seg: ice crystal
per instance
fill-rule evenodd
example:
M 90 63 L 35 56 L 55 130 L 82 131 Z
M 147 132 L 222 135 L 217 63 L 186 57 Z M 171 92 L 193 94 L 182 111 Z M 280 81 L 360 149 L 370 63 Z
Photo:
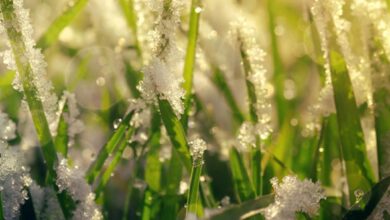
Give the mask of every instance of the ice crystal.
M 167 64 L 158 58 L 154 58 L 149 65 L 144 68 L 144 78 L 138 87 L 142 93 L 144 99 L 150 102 L 154 102 L 155 98 L 167 99 L 170 103 L 178 115 L 183 113 L 183 109 L 182 98 L 184 95 L 184 91 L 181 87 L 182 80 L 178 80 L 171 72 Z
M 240 149 L 245 152 L 249 150 L 248 147 L 255 147 L 256 139 L 256 135 L 255 137 L 256 132 L 255 127 L 252 122 L 244 122 L 241 126 L 239 130 L 239 132 L 237 138 L 239 142 Z
M 17 217 L 19 213 L 20 206 L 27 198 L 27 193 L 26 188 L 30 185 L 32 181 L 29 175 L 29 173 L 25 166 L 25 156 L 19 148 L 15 146 L 9 146 L 6 141 L 13 137 L 15 132 L 15 124 L 7 118 L 9 117 L 0 111 L 0 131 L 4 131 L 0 133 L 0 189 L 4 215 L 5 219 L 13 219 Z
M 22 87 L 19 76 L 20 74 L 16 68 L 14 56 L 19 56 L 25 59 L 23 65 L 29 65 L 32 70 L 32 82 L 37 89 L 38 97 L 41 101 L 52 133 L 55 133 L 57 114 L 56 116 L 57 108 L 57 102 L 58 98 L 53 91 L 53 87 L 47 76 L 45 69 L 47 65 L 41 52 L 36 46 L 33 36 L 33 30 L 30 22 L 29 11 L 23 7 L 23 0 L 13 0 L 14 11 L 16 16 L 17 23 L 11 24 L 2 24 L 5 25 L 15 25 L 15 29 L 20 31 L 25 48 L 25 54 L 12 54 L 9 50 L 2 53 L 4 62 L 10 70 L 15 70 L 16 74 L 15 79 L 13 84 L 15 89 L 22 92 Z M 10 47 L 10 42 L 8 42 L 8 46 Z
M 9 119 L 8 115 L 2 112 L 0 112 L 0 139 L 5 140 L 10 140 L 14 138 L 15 138 L 16 125 L 15 124 L 12 120 Z
M 190 142 L 189 141 L 190 148 L 190 152 L 193 159 L 194 166 L 195 165 L 204 163 L 203 162 L 203 156 L 204 152 L 207 148 L 207 145 L 205 141 L 199 138 L 197 138 Z
M 155 44 L 153 47 L 153 57 L 147 66 L 143 67 L 144 79 L 138 86 L 138 88 L 141 92 L 144 99 L 150 102 L 155 102 L 157 98 L 165 99 L 169 101 L 178 117 L 183 113 L 183 106 L 182 99 L 184 95 L 184 91 L 180 85 L 183 81 L 180 71 L 180 64 L 181 51 L 176 47 L 175 33 L 180 20 L 179 14 L 180 5 L 181 5 L 180 1 L 175 0 L 170 2 L 170 6 L 168 8 L 163 6 L 166 1 L 157 1 L 159 2 L 150 1 L 150 7 L 160 14 L 156 22 L 156 27 L 154 31 L 149 34 Z
M 67 91 L 64 91 L 63 95 L 60 100 L 59 103 L 59 111 L 57 114 L 59 117 L 65 106 L 66 105 L 67 105 L 68 111 L 63 112 L 63 115 L 65 120 L 68 125 L 68 131 L 69 141 L 68 145 L 71 146 L 74 144 L 74 137 L 78 134 L 82 132 L 84 128 L 84 125 L 82 121 L 77 118 L 80 116 L 80 112 L 77 105 L 77 101 L 75 96 L 76 95 Z M 58 121 L 56 124 L 58 125 Z
M 263 212 L 264 215 L 267 220 L 291 220 L 295 219 L 295 212 L 305 212 L 310 216 L 314 216 L 317 212 L 319 208 L 319 204 L 320 200 L 325 198 L 323 192 L 319 183 L 314 183 L 309 180 L 305 180 L 301 181 L 295 176 L 285 176 L 280 184 L 277 178 L 270 179 L 275 192 L 275 202 L 264 209 Z
M 58 176 L 56 182 L 58 187 L 60 191 L 66 190 L 78 204 L 76 209 L 73 214 L 73 219 L 90 219 L 97 220 L 103 218 L 101 213 L 94 201 L 95 196 L 90 187 L 85 180 L 84 176 L 80 169 L 76 167 L 72 168 L 68 166 L 68 163 L 66 159 L 62 159 L 57 169 L 57 174 Z

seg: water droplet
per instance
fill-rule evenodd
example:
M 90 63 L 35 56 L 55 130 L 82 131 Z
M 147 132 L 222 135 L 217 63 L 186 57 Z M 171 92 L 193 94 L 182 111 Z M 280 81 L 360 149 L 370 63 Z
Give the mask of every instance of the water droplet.
M 96 84 L 99 86 L 104 86 L 106 82 L 106 81 L 104 77 L 98 77 L 96 80 Z
M 115 120 L 113 124 L 113 128 L 116 129 L 117 129 L 122 121 L 122 120 L 123 119 L 119 118 Z
M 0 191 L 3 191 L 4 189 L 1 185 L 0 187 Z
M 195 13 L 201 13 L 203 10 L 201 7 L 197 6 L 195 9 Z
M 360 189 L 358 189 L 354 191 L 354 194 L 356 199 L 356 203 L 360 201 L 362 198 L 364 194 L 364 191 Z

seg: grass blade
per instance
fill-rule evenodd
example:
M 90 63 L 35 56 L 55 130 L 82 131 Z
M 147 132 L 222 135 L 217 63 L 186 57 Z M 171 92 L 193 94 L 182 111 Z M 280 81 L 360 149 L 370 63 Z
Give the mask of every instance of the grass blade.
M 240 53 L 243 64 L 245 75 L 245 81 L 247 90 L 247 94 L 249 102 L 249 119 L 252 124 L 256 124 L 258 121 L 257 111 L 256 108 L 257 102 L 257 98 L 264 98 L 262 97 L 256 97 L 256 93 L 254 84 L 249 80 L 249 76 L 254 73 L 247 53 L 244 48 L 244 43 L 240 43 Z M 250 163 L 252 171 L 251 175 L 252 179 L 255 189 L 256 195 L 261 195 L 262 191 L 262 181 L 261 158 L 260 143 L 260 139 L 258 135 L 256 135 L 256 139 L 255 148 L 250 147 L 251 151 L 251 163 Z M 241 42 L 240 36 L 238 36 L 238 41 Z
M 185 132 L 181 123 L 175 114 L 169 102 L 166 100 L 159 99 L 158 101 L 162 119 L 172 144 L 185 168 L 189 171 L 191 170 L 191 160 L 188 143 L 187 141 Z
M 255 191 L 252 184 L 250 180 L 243 161 L 240 154 L 239 153 L 236 148 L 232 147 L 230 151 L 230 162 L 231 170 L 233 178 L 234 185 L 239 201 L 244 201 L 252 199 L 256 198 L 255 197 Z
M 287 116 L 286 117 L 287 104 L 288 104 L 284 96 L 284 81 L 285 77 L 284 72 L 282 60 L 279 51 L 278 40 L 275 31 L 276 24 L 275 21 L 275 0 L 267 0 L 268 11 L 269 25 L 269 30 L 271 42 L 271 46 L 273 65 L 273 77 L 275 89 L 275 98 L 277 106 L 277 110 L 278 120 L 279 127 L 282 127 Z
M 59 122 L 57 130 L 57 134 L 54 140 L 56 149 L 57 152 L 62 154 L 64 157 L 65 158 L 67 157 L 68 149 L 68 143 L 69 139 L 68 132 L 68 124 L 65 119 L 64 114 L 66 114 L 69 112 L 68 105 L 68 100 L 65 100 L 65 103 L 62 110 L 61 110 Z
M 350 198 L 351 204 L 355 204 L 356 199 L 353 193 L 357 190 L 369 191 L 375 180 L 373 172 L 369 161 L 368 160 L 363 137 L 363 132 L 361 127 L 358 109 L 355 100 L 351 82 L 344 59 L 335 51 L 331 51 L 330 55 L 331 69 L 331 75 L 337 114 L 337 119 L 339 128 L 339 132 L 342 148 L 341 150 L 346 167 Z
M 122 155 L 124 151 L 128 145 L 128 140 L 130 140 L 134 132 L 134 128 L 130 127 L 127 132 L 124 139 L 123 139 L 116 152 L 112 160 L 109 165 L 103 173 L 100 181 L 98 185 L 95 190 L 96 198 L 96 200 L 99 200 L 101 194 L 106 186 L 114 171 L 118 164 L 122 158 Z
M 197 42 L 198 37 L 199 23 L 201 8 L 201 0 L 192 0 L 191 4 L 191 8 L 189 25 L 189 29 L 187 38 L 188 40 L 185 60 L 184 67 L 183 76 L 184 80 L 183 87 L 185 91 L 184 102 L 184 113 L 181 120 L 184 127 L 186 128 L 188 123 L 189 112 L 191 107 L 192 94 L 193 80 L 193 75 L 195 63 L 196 48 Z
M 124 14 L 128 25 L 132 31 L 134 42 L 135 48 L 138 55 L 140 58 L 142 55 L 141 50 L 138 38 L 137 31 L 137 22 L 136 24 L 137 19 L 136 14 L 134 8 L 134 4 L 133 0 L 119 0 L 119 3 Z
M 33 74 L 31 65 L 28 60 L 26 60 L 24 56 L 26 53 L 26 46 L 23 40 L 22 33 L 20 32 L 21 27 L 17 26 L 18 24 L 14 9 L 14 5 L 12 0 L 0 0 L 0 9 L 4 23 L 13 25 L 4 25 L 11 47 L 16 65 L 23 88 L 24 93 L 39 140 L 46 164 L 47 172 L 46 183 L 52 185 L 57 194 L 60 205 L 65 218 L 69 218 L 73 215 L 72 213 L 75 208 L 75 203 L 66 191 L 59 192 L 58 186 L 56 184 L 56 178 L 57 176 L 56 169 L 58 161 L 54 143 L 45 114 L 43 106 L 38 94 L 37 89 L 33 82 Z
M 46 31 L 40 38 L 37 44 L 38 47 L 43 49 L 44 50 L 49 47 L 57 41 L 60 34 L 63 29 L 68 26 L 85 7 L 87 5 L 88 1 L 89 0 L 77 0 L 76 2 L 72 4 L 68 4 L 68 8 L 64 11 L 62 15 L 55 19 L 48 29 Z
M 160 154 L 159 156 L 160 145 L 161 129 L 160 131 L 161 122 L 161 118 L 158 112 L 154 108 L 152 118 L 150 132 L 151 136 L 150 141 L 150 148 L 146 158 L 145 173 L 145 182 L 147 183 L 148 187 L 145 192 L 143 204 L 144 204 L 142 215 L 143 220 L 153 219 L 157 216 L 154 216 L 155 212 L 154 212 L 158 207 L 155 202 L 157 198 L 156 192 L 159 192 L 161 189 L 161 173 L 162 165 L 160 161 Z
M 200 207 L 198 206 L 199 202 L 199 194 L 200 182 L 200 178 L 202 171 L 203 166 L 201 162 L 200 164 L 194 164 L 192 167 L 191 173 L 189 190 L 187 200 L 187 215 L 191 213 L 192 214 L 197 214 L 202 210 L 199 210 Z
M 244 122 L 245 118 L 238 105 L 229 86 L 223 73 L 219 68 L 215 68 L 214 73 L 212 77 L 212 81 L 214 84 L 219 90 L 223 95 L 229 107 L 232 112 L 233 117 L 236 122 L 237 125 L 241 125 Z
M 86 173 L 86 179 L 89 184 L 92 184 L 95 180 L 100 171 L 103 166 L 105 161 L 109 155 L 109 154 L 113 152 L 115 148 L 121 141 L 125 135 L 126 131 L 129 129 L 130 125 L 129 123 L 134 113 L 134 111 L 130 111 L 125 117 L 116 130 L 112 135 L 107 142 L 101 149 L 98 154 L 97 158 L 95 160 L 90 166 Z

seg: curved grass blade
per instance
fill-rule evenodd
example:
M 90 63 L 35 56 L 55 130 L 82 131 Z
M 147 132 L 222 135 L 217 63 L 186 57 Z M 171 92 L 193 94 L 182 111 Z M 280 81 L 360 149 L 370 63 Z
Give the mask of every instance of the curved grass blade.
M 121 141 L 125 135 L 126 131 L 129 129 L 130 125 L 129 123 L 131 119 L 134 114 L 134 110 L 127 114 L 116 130 L 111 136 L 107 142 L 101 149 L 98 154 L 97 158 L 95 160 L 90 166 L 86 173 L 86 179 L 89 184 L 92 184 L 95 180 L 104 164 L 105 161 L 109 155 L 109 154 L 113 152 L 115 148 Z
M 243 216 L 253 211 L 258 211 L 258 210 L 266 207 L 272 203 L 274 202 L 274 196 L 275 195 L 272 194 L 268 195 L 262 196 L 254 200 L 250 200 L 242 203 L 241 204 L 232 206 L 224 209 L 220 212 L 208 218 L 205 219 L 209 220 L 216 220 L 237 219 L 242 219 Z
M 95 190 L 96 198 L 95 200 L 99 200 L 101 194 L 106 186 L 112 175 L 115 169 L 122 158 L 122 155 L 124 151 L 128 145 L 128 140 L 130 140 L 134 132 L 134 128 L 130 127 L 127 132 L 124 139 L 122 141 L 118 147 L 118 148 L 112 160 L 109 165 L 103 173 L 99 183 Z
M 140 97 L 140 93 L 138 89 L 136 88 L 138 84 L 142 77 L 142 74 L 134 69 L 129 62 L 125 61 L 124 60 L 126 73 L 125 75 L 126 81 L 129 88 L 134 98 L 138 98 Z
M 68 113 L 69 112 L 68 105 L 68 100 L 66 100 L 62 110 L 61 109 L 60 117 L 57 130 L 57 134 L 55 138 L 54 137 L 54 141 L 56 149 L 57 152 L 62 154 L 64 157 L 65 158 L 67 157 L 68 149 L 68 143 L 69 139 L 68 132 L 68 128 L 69 128 L 68 124 L 65 119 L 64 114 Z
M 88 0 L 78 0 L 73 4 L 68 4 L 68 8 L 64 11 L 62 15 L 55 19 L 48 29 L 46 31 L 40 38 L 37 44 L 37 46 L 43 50 L 44 50 L 49 47 L 57 41 L 60 34 L 63 29 L 69 25 L 84 8 L 88 2 Z
M 356 199 L 353 193 L 357 190 L 369 191 L 375 180 L 373 172 L 366 152 L 362 128 L 360 123 L 359 112 L 355 100 L 351 82 L 344 59 L 335 51 L 330 52 L 331 75 L 337 114 L 337 119 L 339 128 L 339 132 L 342 148 L 341 150 L 346 167 L 350 198 L 351 204 L 355 204 Z
M 239 201 L 245 201 L 256 198 L 255 197 L 255 189 L 254 189 L 247 172 L 243 161 L 240 154 L 239 153 L 236 148 L 232 147 L 230 151 L 230 165 L 233 178 L 234 185 Z
M 172 144 L 185 168 L 189 171 L 191 170 L 191 158 L 185 132 L 181 123 L 175 114 L 169 102 L 166 100 L 159 99 L 158 101 L 162 119 Z
M 232 112 L 233 117 L 236 122 L 237 125 L 241 125 L 244 121 L 245 119 L 244 115 L 241 111 L 237 103 L 229 86 L 223 73 L 219 68 L 215 68 L 214 73 L 211 79 L 211 80 L 214 84 L 220 91 L 223 95 L 229 107 Z
M 119 3 L 124 14 L 128 25 L 132 31 L 134 42 L 135 48 L 138 55 L 140 58 L 142 55 L 141 50 L 138 38 L 137 31 L 137 22 L 136 24 L 137 19 L 136 14 L 134 8 L 134 4 L 133 0 L 119 0 Z
M 200 13 L 199 9 L 201 9 L 201 0 L 192 0 L 191 4 L 191 8 L 189 25 L 189 29 L 187 39 L 188 40 L 185 60 L 184 67 L 183 76 L 184 80 L 183 87 L 185 91 L 184 102 L 184 113 L 181 120 L 184 127 L 186 128 L 188 123 L 189 112 L 191 107 L 192 94 L 193 82 L 193 75 L 195 63 L 196 48 L 198 36 L 199 26 Z

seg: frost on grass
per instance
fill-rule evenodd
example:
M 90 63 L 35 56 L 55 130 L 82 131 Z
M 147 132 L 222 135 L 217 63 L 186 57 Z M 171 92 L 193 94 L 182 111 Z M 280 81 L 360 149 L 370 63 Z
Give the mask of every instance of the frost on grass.
M 301 181 L 295 176 L 285 176 L 280 184 L 277 178 L 271 179 L 271 183 L 275 192 L 275 202 L 264 209 L 262 212 L 267 220 L 294 220 L 296 212 L 304 212 L 311 216 L 315 216 L 320 206 L 319 201 L 325 198 L 324 194 L 319 183 L 314 183 L 306 179 Z
M 169 1 L 150 1 L 148 2 L 151 9 L 159 14 L 156 22 L 156 26 L 154 30 L 148 34 L 151 39 L 151 42 L 154 42 L 152 49 L 153 53 L 152 57 L 149 63 L 143 68 L 144 78 L 137 87 L 140 91 L 144 99 L 149 102 L 156 102 L 157 98 L 168 100 L 173 108 L 177 116 L 181 115 L 184 109 L 183 106 L 182 99 L 184 95 L 184 91 L 181 86 L 183 80 L 181 74 L 181 65 L 180 60 L 182 54 L 176 45 L 176 30 L 180 21 L 180 10 L 181 3 L 177 0 L 173 0 L 168 8 L 163 6 Z
M 95 196 L 90 187 L 85 180 L 84 175 L 81 170 L 77 167 L 69 167 L 67 159 L 62 159 L 57 169 L 57 174 L 58 176 L 56 182 L 58 187 L 60 191 L 66 190 L 71 196 L 74 200 L 78 202 L 77 207 L 73 214 L 73 218 L 78 220 L 87 219 L 95 220 L 104 219 L 98 207 L 94 202 Z
M 270 75 L 264 66 L 264 59 L 266 54 L 260 47 L 256 40 L 256 36 L 255 31 L 244 18 L 240 17 L 239 19 L 231 24 L 231 30 L 229 34 L 233 43 L 241 53 L 244 53 L 246 58 L 247 58 L 250 66 L 246 78 L 248 80 L 254 85 L 256 97 L 255 109 L 258 120 L 254 126 L 257 133 L 261 139 L 267 139 L 273 131 L 272 120 L 272 100 L 274 89 L 269 80 Z
M 71 146 L 74 144 L 74 140 L 75 136 L 83 131 L 84 127 L 84 126 L 83 122 L 79 119 L 78 119 L 80 115 L 80 112 L 77 105 L 77 101 L 74 93 L 71 93 L 67 91 L 64 91 L 63 95 L 60 100 L 58 104 L 59 106 L 57 115 L 60 116 L 60 115 L 62 111 L 63 113 L 64 118 L 68 125 L 68 133 L 69 141 L 68 145 Z M 69 110 L 64 112 L 63 111 L 64 107 L 65 108 L 65 104 Z M 55 123 L 58 127 L 59 119 L 60 119 L 58 116 L 58 121 Z M 56 126 L 56 130 L 57 132 L 57 128 Z
M 194 166 L 198 165 L 203 164 L 203 156 L 204 152 L 207 148 L 207 145 L 205 141 L 199 138 L 197 138 L 190 142 L 189 141 L 190 149 L 190 153 L 192 157 Z
M 23 7 L 23 0 L 13 0 L 14 11 L 17 22 L 7 24 L 3 21 L 2 25 L 6 26 L 11 25 L 15 26 L 16 30 L 20 31 L 25 48 L 25 54 L 13 54 L 10 49 L 1 53 L 4 62 L 10 70 L 17 72 L 13 84 L 14 88 L 19 91 L 24 91 L 20 79 L 20 74 L 18 71 L 15 60 L 15 56 L 19 57 L 23 62 L 23 68 L 27 69 L 27 65 L 31 66 L 32 82 L 37 89 L 38 97 L 41 101 L 52 133 L 55 133 L 57 114 L 56 116 L 57 108 L 57 102 L 58 98 L 54 92 L 52 84 L 47 77 L 46 68 L 47 64 L 44 60 L 44 57 L 40 50 L 36 48 L 36 44 L 33 38 L 33 30 L 31 24 L 28 10 Z M 7 42 L 9 48 L 11 48 L 10 42 Z
M 26 189 L 32 182 L 27 169 L 25 166 L 25 156 L 19 147 L 13 146 L 9 146 L 6 141 L 15 138 L 15 124 L 7 118 L 9 117 L 0 111 L 0 190 L 4 214 L 5 219 L 15 219 L 19 214 L 20 205 L 23 204 L 28 197 Z
M 15 133 L 16 129 L 16 127 L 15 123 L 11 120 L 9 119 L 8 115 L 0 111 L 0 139 L 5 140 L 5 141 L 10 140 L 16 137 Z

